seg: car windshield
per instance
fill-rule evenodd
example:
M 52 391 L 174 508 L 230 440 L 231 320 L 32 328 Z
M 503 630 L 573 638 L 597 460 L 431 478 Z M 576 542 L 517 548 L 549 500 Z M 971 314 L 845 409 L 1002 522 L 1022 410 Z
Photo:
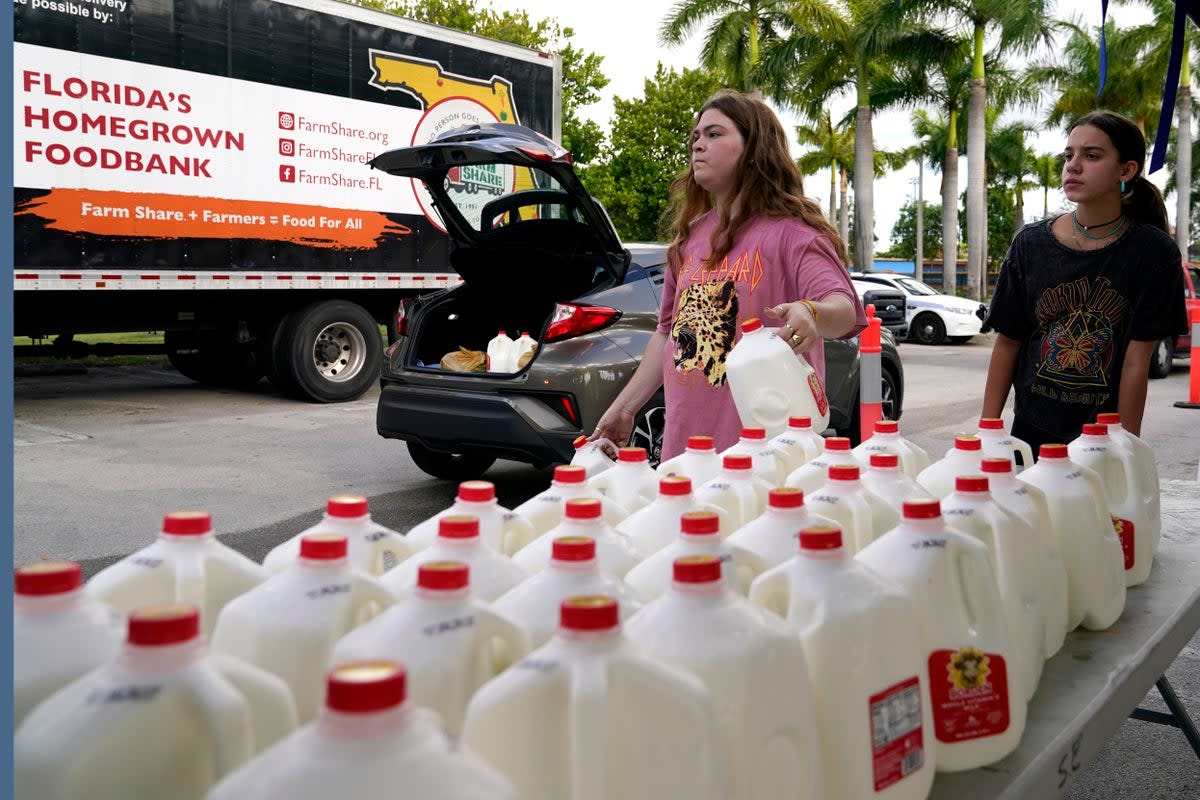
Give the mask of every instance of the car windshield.
M 464 219 L 477 231 L 491 230 L 537 219 L 570 219 L 579 222 L 582 218 L 570 194 L 550 175 L 539 169 L 496 163 L 484 163 L 451 167 L 445 178 L 446 193 Z
M 917 295 L 936 295 L 940 293 L 922 282 L 909 278 L 897 278 L 895 282 L 910 293 Z

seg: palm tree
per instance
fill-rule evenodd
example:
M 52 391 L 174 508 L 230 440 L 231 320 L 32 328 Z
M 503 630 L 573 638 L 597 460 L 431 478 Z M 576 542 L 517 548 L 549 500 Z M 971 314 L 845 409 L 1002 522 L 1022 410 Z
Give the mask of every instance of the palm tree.
M 1037 184 L 1043 191 L 1043 218 L 1049 217 L 1048 202 L 1048 193 L 1051 188 L 1058 188 L 1061 184 L 1061 162 L 1058 156 L 1054 154 L 1042 154 L 1035 157 L 1032 172 L 1036 176 Z
M 817 148 L 804 154 L 797 160 L 797 164 L 803 174 L 814 174 L 828 165 L 830 172 L 829 218 L 832 225 L 838 226 L 838 178 L 842 177 L 842 205 L 845 206 L 845 187 L 846 177 L 854 156 L 853 131 L 847 126 L 834 127 L 830 114 L 827 110 L 818 125 L 798 125 L 796 131 L 799 143 Z
M 1024 122 L 1014 122 L 990 131 L 987 140 L 987 158 L 988 172 L 995 180 L 1012 186 L 1014 194 L 1014 231 L 1020 230 L 1024 223 L 1024 190 L 1038 186 L 1027 178 L 1034 173 L 1035 155 L 1025 142 L 1025 136 L 1032 130 Z

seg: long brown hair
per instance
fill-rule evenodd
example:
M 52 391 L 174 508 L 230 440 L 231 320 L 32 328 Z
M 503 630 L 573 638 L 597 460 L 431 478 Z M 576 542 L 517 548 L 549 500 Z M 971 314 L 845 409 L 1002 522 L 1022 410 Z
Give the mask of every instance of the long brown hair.
M 1114 112 L 1101 110 L 1088 113 L 1075 120 L 1070 126 L 1068 133 L 1079 126 L 1088 125 L 1097 128 L 1109 137 L 1117 151 L 1119 163 L 1134 161 L 1137 165 L 1137 173 L 1126 185 L 1122 198 L 1122 208 L 1131 219 L 1152 225 L 1170 235 L 1167 213 L 1162 195 L 1157 186 L 1150 182 L 1144 175 L 1146 144 L 1145 138 L 1134 122 L 1126 117 Z
M 829 238 L 844 266 L 848 263 L 845 244 L 814 201 L 804 196 L 801 173 L 790 155 L 783 127 L 775 113 L 762 101 L 733 90 L 723 89 L 711 96 L 697 113 L 693 129 L 705 111 L 715 108 L 727 116 L 738 129 L 743 139 L 744 147 L 735 175 L 736 182 L 730 195 L 733 201 L 718 209 L 719 216 L 711 238 L 709 264 L 718 263 L 727 256 L 737 235 L 755 215 L 798 218 Z M 714 206 L 713 197 L 696 183 L 690 157 L 688 166 L 671 184 L 672 242 L 668 250 L 668 260 L 673 270 L 678 269 L 680 253 L 689 236 L 691 223 Z M 736 215 L 729 217 L 730 208 L 736 208 Z

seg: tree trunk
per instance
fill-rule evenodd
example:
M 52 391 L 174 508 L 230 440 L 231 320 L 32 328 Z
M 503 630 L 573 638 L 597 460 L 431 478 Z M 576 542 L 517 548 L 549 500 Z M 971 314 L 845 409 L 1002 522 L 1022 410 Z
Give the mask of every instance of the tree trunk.
M 1177 201 L 1175 238 L 1181 254 L 1185 260 L 1189 260 L 1191 183 L 1192 167 L 1192 122 L 1190 85 L 1186 81 L 1179 87 L 1178 110 L 1176 183 Z M 1185 64 L 1187 56 L 1185 47 Z
M 837 184 L 838 170 L 836 160 L 830 164 L 831 172 L 831 179 L 829 196 L 828 217 L 831 225 L 837 226 Z
M 1015 190 L 1014 228 L 1014 234 L 1022 228 L 1024 224 L 1024 203 L 1023 188 L 1019 178 Z
M 838 227 L 842 239 L 849 247 L 849 216 L 848 193 L 848 172 L 843 166 L 839 171 L 840 175 L 840 199 Z
M 958 211 L 959 207 L 958 188 L 958 175 L 959 155 L 957 147 L 947 147 L 945 162 L 942 179 L 943 271 L 943 293 L 955 294 L 957 283 L 956 279 L 958 240 Z
M 1048 194 L 1049 184 L 1043 184 L 1043 219 L 1049 218 L 1048 207 Z
M 860 61 L 858 68 L 858 102 L 855 135 L 855 172 L 854 176 L 855 222 L 854 265 L 858 271 L 869 271 L 873 265 L 874 230 L 873 203 L 874 157 L 871 112 L 867 83 L 868 69 L 865 63 Z
M 967 238 L 968 246 L 967 269 L 967 296 L 981 300 L 985 283 L 984 274 L 986 267 L 986 190 L 984 174 L 986 125 L 985 114 L 985 85 L 983 79 L 971 79 L 969 93 L 967 207 Z

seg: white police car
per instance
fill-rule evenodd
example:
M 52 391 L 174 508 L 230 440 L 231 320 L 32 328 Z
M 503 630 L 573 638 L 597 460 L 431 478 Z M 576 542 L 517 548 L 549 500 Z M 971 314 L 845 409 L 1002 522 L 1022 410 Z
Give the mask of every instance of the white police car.
M 907 275 L 885 272 L 852 273 L 852 277 L 856 282 L 874 284 L 895 289 L 904 294 L 906 299 L 906 319 L 909 325 L 908 340 L 924 344 L 963 343 L 982 332 L 982 324 L 987 312 L 987 307 L 975 301 L 940 293 L 926 284 Z

